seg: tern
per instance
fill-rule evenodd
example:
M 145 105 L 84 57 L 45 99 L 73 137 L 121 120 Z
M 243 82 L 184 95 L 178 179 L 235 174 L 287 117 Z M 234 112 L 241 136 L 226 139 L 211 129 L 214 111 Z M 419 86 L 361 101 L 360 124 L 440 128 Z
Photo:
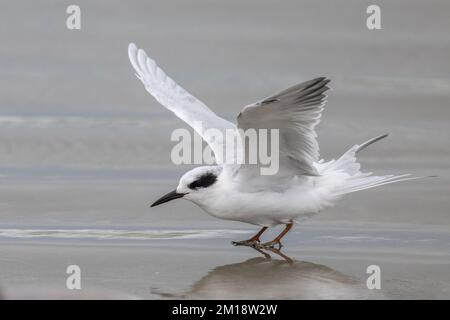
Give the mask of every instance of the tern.
M 260 226 L 261 230 L 248 240 L 234 241 L 233 244 L 264 248 L 282 248 L 281 240 L 291 229 L 295 223 L 334 205 L 342 196 L 354 192 L 397 182 L 420 178 L 408 174 L 375 176 L 368 172 L 362 172 L 356 156 L 361 151 L 375 142 L 387 137 L 387 133 L 355 145 L 336 159 L 328 161 L 319 158 L 319 149 L 315 128 L 319 122 L 326 102 L 329 79 L 320 77 L 298 84 L 250 105 L 244 107 L 237 117 L 237 125 L 216 115 L 202 102 L 189 93 L 168 76 L 142 49 L 138 49 L 132 42 L 128 48 L 128 55 L 136 75 L 142 82 L 149 93 L 161 104 L 194 129 L 207 143 L 214 153 L 217 165 L 197 167 L 182 175 L 176 188 L 153 203 L 152 207 L 180 198 L 193 202 L 213 217 L 228 220 L 238 221 Z M 279 171 L 272 175 L 261 175 L 257 165 L 238 164 L 225 161 L 220 151 L 225 148 L 223 140 L 213 138 L 206 131 L 211 128 L 218 130 L 279 129 Z M 261 236 L 269 227 L 285 225 L 284 230 L 270 242 L 260 243 Z

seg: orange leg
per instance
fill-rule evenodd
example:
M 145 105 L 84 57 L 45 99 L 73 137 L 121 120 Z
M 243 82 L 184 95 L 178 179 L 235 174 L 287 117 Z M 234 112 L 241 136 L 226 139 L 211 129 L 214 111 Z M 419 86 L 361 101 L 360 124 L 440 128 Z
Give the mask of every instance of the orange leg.
M 277 245 L 280 247 L 277 249 L 281 249 L 282 245 L 281 243 L 281 239 L 288 233 L 293 226 L 293 223 L 288 223 L 290 224 L 286 224 L 286 226 L 284 230 L 274 239 L 271 241 L 262 244 L 262 247 L 274 248 L 276 244 Z
M 266 231 L 268 227 L 263 227 L 259 232 L 249 239 L 248 240 L 238 241 L 233 241 L 232 244 L 236 246 L 256 246 L 260 241 L 260 236 Z

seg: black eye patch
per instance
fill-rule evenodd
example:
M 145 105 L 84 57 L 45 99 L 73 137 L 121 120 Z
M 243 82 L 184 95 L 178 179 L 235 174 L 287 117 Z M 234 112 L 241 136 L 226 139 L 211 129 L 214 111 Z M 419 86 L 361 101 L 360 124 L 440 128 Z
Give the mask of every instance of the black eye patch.
M 217 177 L 215 174 L 211 173 L 206 173 L 198 178 L 198 179 L 189 184 L 188 187 L 189 188 L 194 190 L 200 188 L 205 188 L 210 186 L 216 182 L 217 181 Z

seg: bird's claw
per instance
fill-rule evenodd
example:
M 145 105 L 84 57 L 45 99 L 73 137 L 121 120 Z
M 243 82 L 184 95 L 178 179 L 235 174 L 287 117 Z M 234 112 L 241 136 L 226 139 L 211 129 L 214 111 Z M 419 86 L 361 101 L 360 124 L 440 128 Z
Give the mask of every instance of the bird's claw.
M 276 249 L 280 250 L 283 246 L 281 242 L 279 241 L 271 241 L 264 243 L 261 244 L 259 240 L 255 240 L 249 239 L 250 240 L 234 241 L 230 242 L 235 246 L 246 246 L 263 249 Z M 275 247 L 277 246 L 278 248 Z
M 285 259 L 288 263 L 293 263 L 292 259 L 281 252 L 281 248 L 283 247 L 282 243 L 279 241 L 271 241 L 261 244 L 259 240 L 258 240 L 248 239 L 250 240 L 236 241 L 232 241 L 231 243 L 235 246 L 245 246 L 250 247 L 254 249 L 263 255 L 267 259 L 271 259 L 271 256 L 267 253 L 262 250 L 267 250 L 276 254 L 280 256 Z M 278 248 L 275 247 L 278 246 Z
M 264 243 L 260 245 L 262 248 L 271 249 L 276 249 L 276 246 L 278 246 L 278 249 L 276 250 L 281 250 L 281 249 L 283 246 L 281 242 L 279 241 L 270 241 L 265 243 Z
M 258 240 L 243 240 L 241 241 L 232 241 L 231 243 L 235 246 L 245 246 L 254 247 L 258 247 L 260 243 Z

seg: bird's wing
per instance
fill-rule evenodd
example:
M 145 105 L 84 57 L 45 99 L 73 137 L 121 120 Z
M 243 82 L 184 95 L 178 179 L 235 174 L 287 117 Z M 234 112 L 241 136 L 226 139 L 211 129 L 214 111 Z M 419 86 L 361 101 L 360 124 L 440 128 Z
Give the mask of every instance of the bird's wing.
M 238 128 L 245 130 L 250 128 L 261 129 L 279 129 L 279 175 L 318 175 L 313 163 L 318 161 L 319 149 L 315 127 L 319 122 L 326 100 L 329 80 L 321 77 L 291 87 L 254 104 L 246 106 L 239 114 L 237 118 Z M 239 171 L 241 175 L 256 168 L 255 166 L 242 165 Z M 270 142 L 270 138 L 266 139 Z
M 217 164 L 223 164 L 225 160 L 225 154 L 229 156 L 234 150 L 228 152 L 225 142 L 226 130 L 237 130 L 236 125 L 218 116 L 213 112 L 202 102 L 193 96 L 180 86 L 161 69 L 157 65 L 154 60 L 150 59 L 142 49 L 138 50 L 134 43 L 130 43 L 128 49 L 129 58 L 138 78 L 142 81 L 146 89 L 155 99 L 194 129 L 208 144 L 214 153 Z M 217 135 L 217 129 L 221 134 Z

